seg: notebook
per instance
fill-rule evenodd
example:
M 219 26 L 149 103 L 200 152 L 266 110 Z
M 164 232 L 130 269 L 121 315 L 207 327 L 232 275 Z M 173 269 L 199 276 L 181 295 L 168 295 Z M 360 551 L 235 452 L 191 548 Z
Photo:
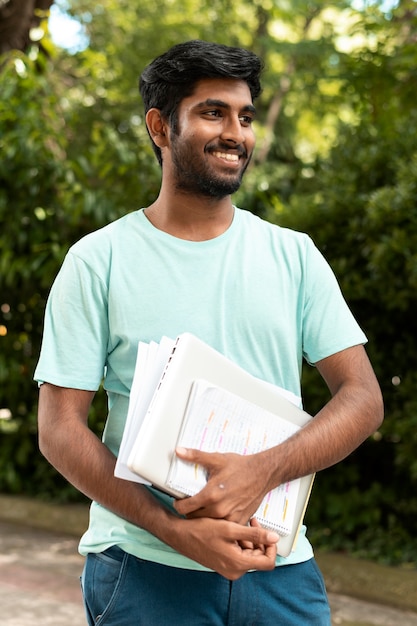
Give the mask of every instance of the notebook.
M 253 376 L 190 333 L 183 333 L 174 341 L 164 338 L 160 344 L 139 344 L 137 362 L 130 399 L 128 415 L 115 472 L 116 476 L 150 484 L 175 497 L 182 497 L 196 492 L 204 483 L 205 477 L 204 472 L 198 477 L 197 486 L 184 485 L 184 476 L 191 471 L 194 476 L 193 468 L 188 464 L 179 463 L 174 451 L 180 443 L 209 450 L 198 445 L 198 428 L 202 427 L 194 424 L 193 412 L 206 422 L 214 405 L 219 427 L 227 418 L 224 413 L 231 402 L 236 404 L 235 411 L 241 418 L 236 422 L 242 425 L 243 406 L 248 413 L 249 425 L 255 414 L 255 422 L 282 422 L 289 436 L 309 421 L 311 416 L 294 404 L 295 396 Z M 314 477 L 310 475 L 282 486 L 276 490 L 281 492 L 275 507 L 281 517 L 291 521 L 290 527 L 281 527 L 279 518 L 274 527 L 262 522 L 260 510 L 255 514 L 263 525 L 274 528 L 282 535 L 278 545 L 278 554 L 287 557 L 293 548 L 309 497 Z M 272 501 L 264 501 L 262 505 L 270 518 L 273 507 Z M 197 442 L 191 439 L 188 424 L 194 433 L 197 427 Z M 204 416 L 201 409 L 202 403 L 208 413 Z M 232 436 L 232 445 L 236 445 L 236 437 Z M 271 428 L 261 431 L 270 435 Z M 271 438 L 270 445 L 276 445 Z

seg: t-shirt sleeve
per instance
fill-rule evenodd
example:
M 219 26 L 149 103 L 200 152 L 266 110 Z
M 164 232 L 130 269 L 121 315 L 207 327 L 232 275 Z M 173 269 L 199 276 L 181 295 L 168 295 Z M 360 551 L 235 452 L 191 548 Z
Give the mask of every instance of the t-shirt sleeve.
M 35 380 L 60 386 L 85 390 L 97 390 L 104 376 L 106 362 L 109 332 L 108 317 L 108 304 L 107 288 L 104 280 L 88 267 L 85 262 L 70 251 L 66 257 L 52 287 L 46 307 L 43 338 L 40 357 L 34 375 Z
M 313 364 L 324 358 L 350 347 L 366 343 L 367 339 L 354 317 L 342 293 L 337 280 L 330 266 L 309 237 L 307 243 L 305 265 L 305 282 L 303 324 L 303 350 L 304 356 L 309 363 Z

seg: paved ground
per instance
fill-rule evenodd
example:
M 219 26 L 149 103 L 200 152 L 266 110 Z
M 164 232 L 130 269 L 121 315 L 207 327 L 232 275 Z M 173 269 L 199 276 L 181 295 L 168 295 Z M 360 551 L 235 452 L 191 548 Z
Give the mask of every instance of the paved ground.
M 0 510 L 0 626 L 86 626 L 79 585 L 79 578 L 83 562 L 77 551 L 77 540 L 74 534 L 63 533 L 59 534 L 38 527 L 29 525 L 30 518 L 26 518 L 25 525 L 10 519 L 2 520 Z M 382 602 L 378 603 L 361 600 L 343 593 L 331 591 L 329 595 L 332 608 L 333 626 L 417 626 L 417 612 L 407 611 L 387 606 Z M 414 593 L 417 597 L 417 574 L 415 578 L 406 578 L 405 583 L 390 582 L 390 587 L 404 588 L 408 596 Z M 336 579 L 338 570 L 329 568 L 328 562 L 324 562 L 325 576 L 328 572 L 330 589 L 338 589 Z M 382 589 L 386 581 L 384 577 L 377 585 Z M 364 574 L 361 568 L 356 577 L 360 579 Z M 370 574 L 375 576 L 373 569 Z M 413 602 L 407 605 L 414 606 Z
M 79 584 L 79 577 L 83 559 L 77 554 L 77 540 L 67 535 L 57 535 L 38 530 L 0 522 L 0 626 L 80 626 L 85 624 Z

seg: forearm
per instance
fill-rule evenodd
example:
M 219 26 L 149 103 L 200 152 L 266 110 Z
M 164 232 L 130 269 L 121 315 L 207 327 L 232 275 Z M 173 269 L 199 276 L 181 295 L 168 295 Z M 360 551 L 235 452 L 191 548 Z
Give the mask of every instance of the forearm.
M 38 416 L 40 450 L 48 460 L 68 481 L 89 498 L 96 501 L 116 514 L 136 525 L 155 534 L 164 541 L 167 540 L 158 529 L 160 517 L 160 526 L 164 529 L 169 525 L 168 521 L 170 517 L 176 517 L 174 513 L 161 505 L 151 492 L 142 485 L 129 481 L 119 479 L 114 476 L 116 458 L 111 452 L 89 428 L 87 424 L 87 415 L 95 393 L 56 387 L 45 383 L 40 389 Z
M 261 454 L 262 458 L 261 462 L 262 466 L 270 469 L 268 484 L 274 486 L 281 484 L 293 479 L 308 475 L 329 467 L 341 461 L 354 451 L 365 439 L 373 433 L 380 424 L 380 420 L 374 418 L 378 415 L 378 411 L 371 411 L 371 416 L 367 417 L 363 405 L 354 409 L 355 398 L 350 396 L 349 392 L 341 391 L 337 396 L 333 397 L 325 407 L 303 428 L 287 441 L 280 445 Z
M 116 458 L 104 444 L 83 424 L 76 421 L 67 424 L 62 420 L 58 420 L 54 427 L 46 432 L 40 431 L 40 447 L 41 451 L 51 464 L 73 485 L 82 493 L 92 500 L 96 501 L 116 514 L 132 523 L 156 534 L 158 516 L 163 517 L 163 526 L 173 513 L 162 506 L 144 486 L 133 482 L 119 479 L 114 476 L 114 470 Z
M 154 498 L 151 492 L 142 485 L 115 478 L 113 474 L 115 462 L 115 458 L 93 434 L 89 441 L 80 447 L 80 451 L 76 458 L 70 459 L 64 451 L 56 455 L 52 453 L 49 459 L 63 475 L 81 491 L 121 517 L 151 533 L 179 553 L 221 574 L 230 580 L 235 580 L 251 569 L 268 570 L 274 568 L 278 536 L 262 528 L 243 526 L 229 521 L 205 518 L 194 520 L 187 520 L 171 511 Z M 72 436 L 77 440 L 76 428 Z M 87 436 L 82 432 L 83 439 Z
M 282 444 L 259 453 L 242 457 L 238 455 L 211 453 L 189 450 L 180 454 L 185 460 L 205 466 L 209 475 L 209 480 L 205 488 L 193 497 L 179 501 L 175 505 L 178 512 L 189 515 L 207 515 L 245 522 L 254 514 L 264 495 L 275 487 L 291 480 L 315 473 L 342 460 L 379 427 L 383 416 L 382 399 L 378 384 L 362 347 L 358 346 L 317 364 L 331 391 L 333 397 L 320 412 L 304 427 Z
M 383 404 L 380 389 L 367 358 L 363 358 L 364 351 L 359 347 L 351 350 L 351 357 L 355 366 L 350 369 L 355 373 L 341 382 L 337 371 L 339 366 L 337 355 L 318 366 L 330 389 L 332 397 L 329 401 L 308 424 L 291 438 L 276 448 L 265 452 L 265 464 L 270 470 L 269 482 L 276 484 L 313 473 L 331 466 L 344 459 L 381 425 L 383 418 Z
M 80 491 L 121 517 L 151 533 L 178 552 L 231 579 L 236 579 L 250 569 L 273 569 L 275 561 L 277 536 L 269 534 L 265 529 L 243 526 L 229 521 L 208 519 L 187 520 L 161 504 L 145 486 L 114 477 L 115 457 L 109 450 L 87 427 L 87 415 L 93 394 L 46 385 L 41 390 L 39 406 L 39 441 L 41 450 L 50 463 Z

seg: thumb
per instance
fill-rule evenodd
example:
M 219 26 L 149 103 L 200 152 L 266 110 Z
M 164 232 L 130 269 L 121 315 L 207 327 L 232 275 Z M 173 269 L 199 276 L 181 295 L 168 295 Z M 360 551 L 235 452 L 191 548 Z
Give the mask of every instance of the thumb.
M 251 525 L 247 528 L 250 528 L 252 532 L 252 540 L 255 546 L 260 544 L 267 545 L 272 545 L 277 544 L 280 538 L 278 534 L 274 531 L 263 528 L 257 521 L 253 524 L 251 519 Z

